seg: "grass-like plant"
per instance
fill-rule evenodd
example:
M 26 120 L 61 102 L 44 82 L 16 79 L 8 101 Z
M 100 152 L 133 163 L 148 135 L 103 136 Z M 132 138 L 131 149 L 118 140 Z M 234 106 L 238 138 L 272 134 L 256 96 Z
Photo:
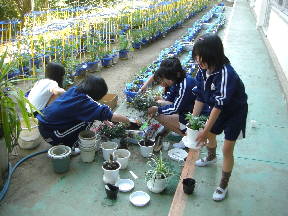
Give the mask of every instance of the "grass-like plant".
M 155 154 L 147 163 L 147 164 L 149 168 L 145 173 L 145 178 L 146 182 L 150 180 L 160 179 L 164 179 L 173 176 L 175 173 L 172 166 L 167 162 L 165 161 L 164 160 L 162 156 L 162 152 L 160 152 L 159 156 L 155 156 Z

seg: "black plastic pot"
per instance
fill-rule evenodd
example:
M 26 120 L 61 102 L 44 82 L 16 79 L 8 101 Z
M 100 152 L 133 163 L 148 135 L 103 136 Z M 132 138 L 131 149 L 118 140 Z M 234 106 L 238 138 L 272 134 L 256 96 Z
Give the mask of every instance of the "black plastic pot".
M 194 190 L 196 181 L 194 179 L 190 178 L 185 178 L 185 180 L 184 178 L 182 182 L 183 184 L 183 189 L 184 193 L 188 194 L 192 194 Z
M 108 183 L 108 184 L 105 185 L 105 189 L 106 193 L 108 199 L 115 200 L 117 199 L 117 195 L 119 190 L 119 187 L 113 185 Z

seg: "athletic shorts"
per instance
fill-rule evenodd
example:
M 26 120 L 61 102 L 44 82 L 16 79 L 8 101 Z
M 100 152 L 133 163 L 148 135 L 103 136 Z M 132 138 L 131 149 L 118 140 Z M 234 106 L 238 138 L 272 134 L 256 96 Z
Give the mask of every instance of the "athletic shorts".
M 238 139 L 241 135 L 245 138 L 246 122 L 248 110 L 248 106 L 249 105 L 245 104 L 239 110 L 235 112 L 228 115 L 223 112 L 224 113 L 221 113 L 213 126 L 211 130 L 211 132 L 218 135 L 222 133 L 224 130 L 225 139 L 227 140 L 234 141 Z
M 85 130 L 90 128 L 91 124 L 86 122 L 81 122 L 68 129 L 51 129 L 44 125 L 39 122 L 39 131 L 44 140 L 53 146 L 57 145 L 62 144 L 72 147 L 78 146 L 78 136 L 81 131 Z

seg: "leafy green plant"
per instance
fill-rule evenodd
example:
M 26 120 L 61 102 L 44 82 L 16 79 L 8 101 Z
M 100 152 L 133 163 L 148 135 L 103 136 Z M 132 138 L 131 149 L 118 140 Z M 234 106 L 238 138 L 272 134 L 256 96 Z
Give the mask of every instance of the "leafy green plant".
M 130 106 L 131 106 L 136 109 L 142 111 L 147 111 L 148 108 L 154 106 L 158 105 L 157 104 L 155 100 L 156 93 L 154 92 L 156 91 L 145 91 L 147 92 L 137 94 L 133 99 L 131 103 L 130 101 Z
M 127 38 L 126 39 L 126 35 L 120 35 L 119 40 L 119 50 L 125 50 L 129 49 L 129 42 Z
M 20 121 L 20 116 L 22 117 L 26 127 L 31 128 L 29 117 L 29 113 L 26 109 L 26 104 L 28 103 L 32 111 L 35 111 L 35 107 L 26 99 L 23 91 L 15 86 L 16 83 L 23 80 L 33 80 L 31 79 L 8 79 L 8 74 L 11 69 L 14 65 L 15 61 L 11 61 L 7 63 L 3 63 L 7 55 L 7 50 L 0 58 L 0 137 L 4 136 L 6 146 L 9 152 L 11 152 L 19 136 L 21 128 Z
M 149 168 L 145 173 L 145 178 L 146 182 L 150 180 L 160 179 L 164 179 L 172 176 L 176 174 L 175 173 L 172 166 L 167 162 L 163 160 L 162 153 L 161 151 L 158 157 L 154 155 L 147 163 L 147 164 Z
M 119 124 L 115 124 L 112 126 L 108 126 L 104 124 L 103 124 L 99 126 L 97 131 L 98 131 L 100 135 L 104 136 L 111 139 L 118 138 L 122 138 L 126 136 L 125 130 L 126 126 L 126 125 L 122 123 L 117 123 Z
M 193 130 L 199 130 L 200 128 L 204 128 L 205 126 L 205 124 L 208 118 L 205 116 L 194 116 L 190 113 L 187 113 L 185 119 L 188 121 L 187 126 L 189 128 Z

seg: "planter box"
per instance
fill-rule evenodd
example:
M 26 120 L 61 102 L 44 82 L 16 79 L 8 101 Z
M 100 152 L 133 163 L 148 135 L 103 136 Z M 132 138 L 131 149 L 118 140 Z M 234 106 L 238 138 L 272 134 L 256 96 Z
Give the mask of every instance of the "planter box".
M 111 109 L 113 109 L 117 106 L 118 96 L 119 95 L 113 94 L 108 94 L 110 93 L 107 94 L 99 101 L 100 103 L 108 105 Z

